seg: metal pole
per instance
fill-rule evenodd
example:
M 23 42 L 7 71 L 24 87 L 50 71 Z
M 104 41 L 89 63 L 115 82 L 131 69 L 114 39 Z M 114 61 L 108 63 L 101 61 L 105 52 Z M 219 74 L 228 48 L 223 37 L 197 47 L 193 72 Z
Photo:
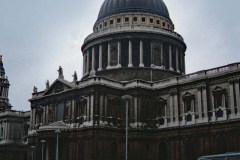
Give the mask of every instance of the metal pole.
M 61 131 L 62 130 L 58 129 L 56 130 L 55 131 L 56 135 L 57 133 L 56 146 L 56 160 L 58 160 L 58 155 L 59 157 L 58 152 L 59 148 L 58 141 L 59 137 L 58 137 L 61 132 Z
M 126 160 L 128 159 L 128 99 L 126 102 Z
M 128 101 L 132 99 L 132 96 L 128 95 L 124 95 L 123 97 L 122 95 L 122 99 L 126 101 L 126 148 L 125 146 L 126 150 L 125 156 L 126 156 L 125 160 L 129 159 L 128 158 L 128 106 L 129 102 Z
M 34 152 L 35 146 L 31 146 L 32 152 L 32 160 L 34 160 Z
M 46 141 L 44 140 L 39 141 L 42 143 L 42 160 L 44 160 L 44 143 L 46 143 Z
M 57 137 L 56 150 L 56 160 L 58 160 L 58 134 L 57 132 Z

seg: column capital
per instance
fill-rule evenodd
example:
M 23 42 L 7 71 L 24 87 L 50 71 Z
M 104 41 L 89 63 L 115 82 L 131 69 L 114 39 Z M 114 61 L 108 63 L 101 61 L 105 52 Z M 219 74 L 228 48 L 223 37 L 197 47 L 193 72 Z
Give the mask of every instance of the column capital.
M 231 86 L 234 82 L 234 80 L 230 80 L 228 81 Z

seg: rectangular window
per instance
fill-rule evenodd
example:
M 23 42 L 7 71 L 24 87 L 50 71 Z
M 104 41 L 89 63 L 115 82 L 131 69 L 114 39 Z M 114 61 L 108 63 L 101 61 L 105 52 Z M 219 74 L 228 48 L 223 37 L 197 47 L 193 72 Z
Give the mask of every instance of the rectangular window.
M 107 22 L 106 23 L 105 21 L 104 26 L 107 26 Z
M 125 22 L 129 22 L 129 17 L 125 17 Z
M 64 104 L 63 103 L 59 103 L 61 104 L 58 104 L 57 109 L 57 121 L 62 121 L 63 119 L 64 108 Z
M 163 26 L 165 26 L 165 22 L 163 22 Z
M 101 28 L 99 29 L 102 29 L 102 25 L 98 26 Z
M 161 21 L 157 20 L 157 24 L 160 24 L 160 22 Z
M 117 23 L 121 23 L 121 18 L 118 18 L 117 21 Z
M 113 20 L 110 20 L 110 25 L 114 24 L 113 23 Z
M 146 21 L 145 17 L 142 17 L 142 22 L 145 22 Z
M 134 17 L 133 20 L 135 22 L 137 22 L 138 18 L 137 20 L 137 17 Z
M 151 17 L 150 19 L 150 23 L 153 23 L 153 19 Z

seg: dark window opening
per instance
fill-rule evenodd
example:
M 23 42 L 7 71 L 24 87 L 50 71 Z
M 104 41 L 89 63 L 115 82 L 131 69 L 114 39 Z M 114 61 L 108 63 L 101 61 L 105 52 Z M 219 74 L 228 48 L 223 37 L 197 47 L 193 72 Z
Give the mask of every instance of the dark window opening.
M 153 19 L 151 17 L 150 19 L 150 23 L 153 23 Z
M 117 23 L 121 23 L 121 18 L 118 18 L 117 21 Z
M 160 24 L 160 22 L 161 21 L 157 20 L 157 24 Z
M 104 25 L 107 26 L 107 22 L 105 22 Z
M 163 22 L 163 26 L 165 26 L 165 22 Z
M 129 22 L 129 17 L 125 17 L 125 22 Z
M 144 17 L 142 17 L 142 22 L 145 22 L 146 20 L 146 18 Z
M 102 25 L 98 26 L 101 28 L 99 29 L 102 29 Z
M 135 22 L 137 22 L 137 17 L 134 17 L 133 20 Z
M 113 23 L 113 20 L 110 20 L 110 25 L 114 24 Z

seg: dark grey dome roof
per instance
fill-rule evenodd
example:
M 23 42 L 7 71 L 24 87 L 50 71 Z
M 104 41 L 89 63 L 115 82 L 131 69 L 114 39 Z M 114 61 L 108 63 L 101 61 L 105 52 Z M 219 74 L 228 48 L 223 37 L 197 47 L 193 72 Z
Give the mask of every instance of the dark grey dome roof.
M 143 12 L 156 14 L 164 17 L 170 20 L 170 18 L 168 10 L 163 0 L 105 0 L 101 8 L 98 16 L 98 20 L 114 14 L 130 12 Z

